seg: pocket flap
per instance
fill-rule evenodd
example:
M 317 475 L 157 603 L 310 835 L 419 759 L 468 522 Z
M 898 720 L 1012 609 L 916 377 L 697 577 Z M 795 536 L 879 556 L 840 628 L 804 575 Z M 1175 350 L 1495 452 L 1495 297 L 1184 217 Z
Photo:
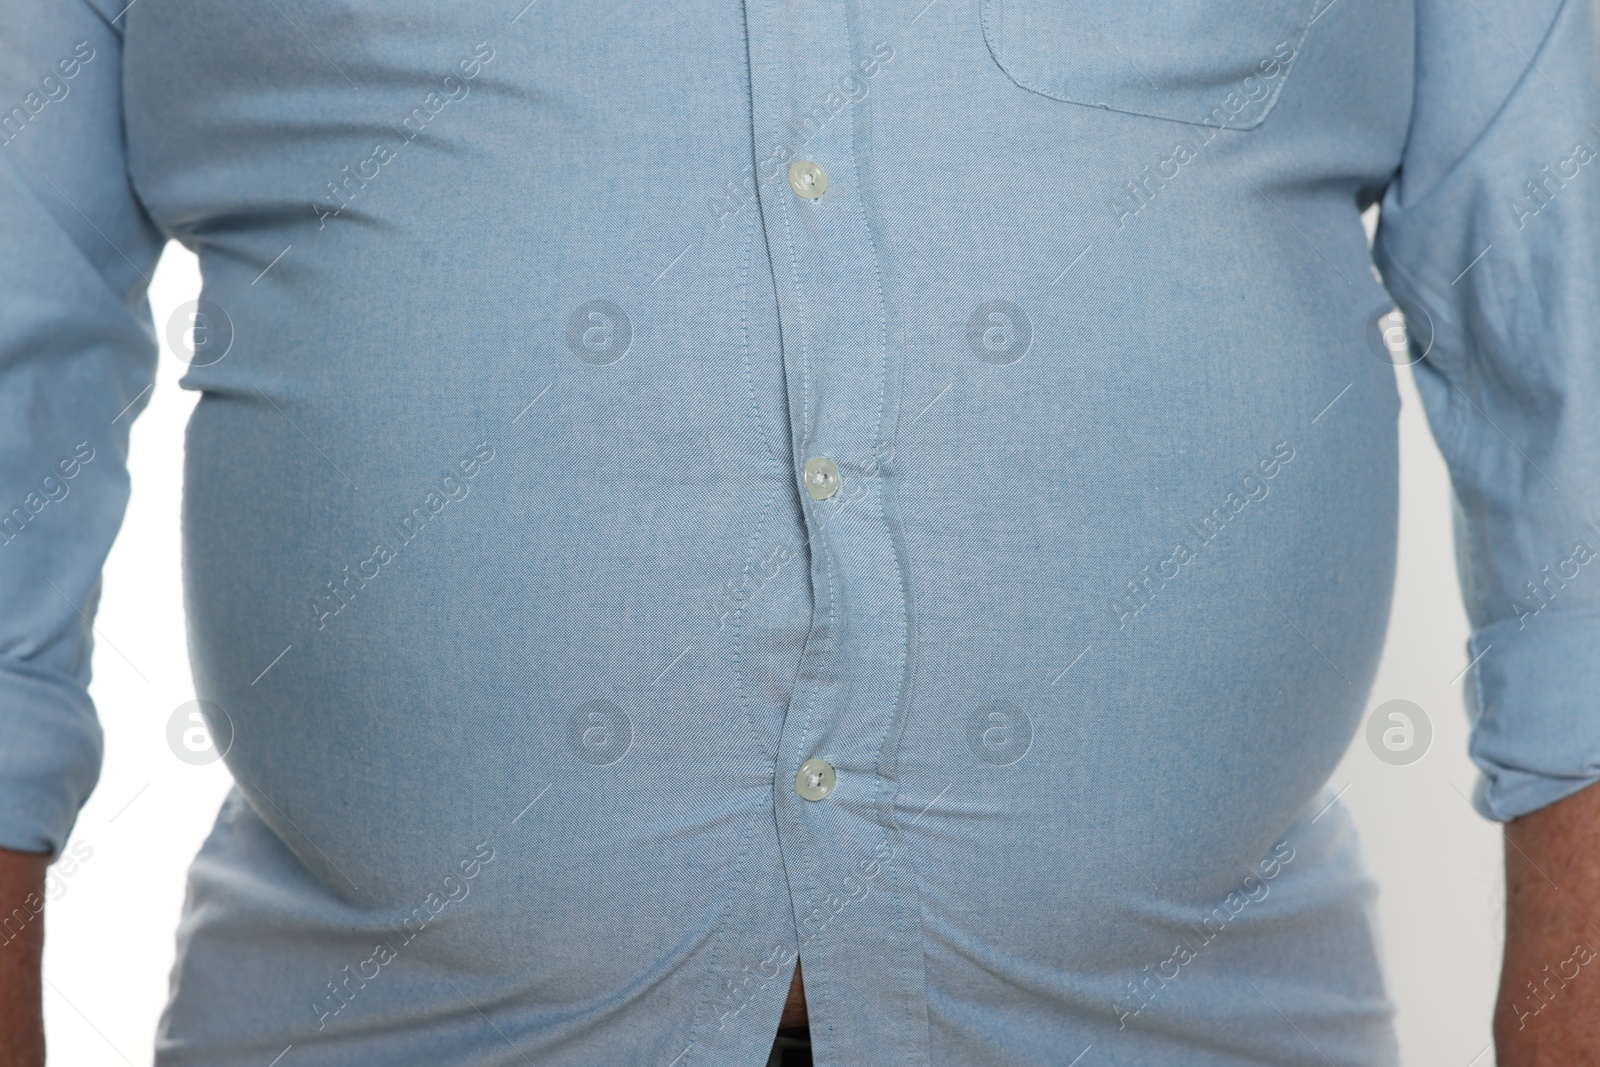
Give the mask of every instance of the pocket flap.
M 1018 86 L 1058 100 L 1150 117 L 1248 130 L 1262 123 L 1276 102 L 1312 21 L 1312 0 L 981 0 L 981 17 L 986 43 L 999 66 Z

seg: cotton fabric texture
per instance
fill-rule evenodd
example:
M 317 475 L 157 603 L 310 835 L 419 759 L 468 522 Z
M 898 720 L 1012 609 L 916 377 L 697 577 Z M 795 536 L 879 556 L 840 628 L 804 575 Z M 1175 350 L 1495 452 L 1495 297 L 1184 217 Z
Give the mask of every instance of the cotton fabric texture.
M 755 1067 L 766 1062 L 796 957 L 801 957 L 817 1067 L 1383 1065 L 1397 1060 L 1369 875 L 1328 775 L 1361 725 L 1392 598 L 1396 525 L 1396 363 L 1409 363 L 1451 473 L 1473 665 L 1464 677 L 1483 815 L 1505 821 L 1600 778 L 1600 580 L 1589 567 L 1600 500 L 1597 6 L 1579 1 L 1046 0 L 381 3 L 12 2 L 0 70 L 0 241 L 0 847 L 59 850 L 98 774 L 102 737 L 86 692 L 99 573 L 128 499 L 127 444 L 166 335 L 190 358 L 183 548 L 190 647 L 201 723 L 238 781 L 192 868 L 156 1061 L 164 1067 L 362 1065 Z M 171 323 L 153 323 L 144 291 L 167 239 L 199 253 L 204 301 Z M 1359 213 L 1382 202 L 1371 255 Z

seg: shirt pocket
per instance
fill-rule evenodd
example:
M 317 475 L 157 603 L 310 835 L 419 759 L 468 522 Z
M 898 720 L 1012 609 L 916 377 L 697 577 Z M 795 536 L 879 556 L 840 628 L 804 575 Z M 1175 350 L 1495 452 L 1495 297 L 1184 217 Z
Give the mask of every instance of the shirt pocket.
M 1143 116 L 1245 130 L 1260 126 L 1275 105 L 1312 21 L 1315 0 L 979 0 L 984 40 L 998 66 L 1020 87 L 1057 100 Z

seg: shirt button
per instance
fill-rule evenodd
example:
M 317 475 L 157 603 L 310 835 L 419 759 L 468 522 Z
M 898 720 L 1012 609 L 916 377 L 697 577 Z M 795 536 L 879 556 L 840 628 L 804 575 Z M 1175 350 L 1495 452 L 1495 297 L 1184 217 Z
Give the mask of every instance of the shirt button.
M 826 172 L 815 161 L 801 159 L 791 163 L 788 169 L 788 179 L 795 193 L 801 197 L 808 199 L 816 199 L 824 194 L 827 184 Z
M 839 472 L 833 461 L 825 456 L 816 456 L 805 461 L 804 468 L 804 483 L 812 499 L 821 500 L 830 498 L 837 492 L 840 482 Z
M 836 780 L 836 771 L 827 761 L 812 757 L 801 764 L 796 777 L 796 791 L 803 798 L 810 801 L 818 801 L 829 795 L 833 790 Z

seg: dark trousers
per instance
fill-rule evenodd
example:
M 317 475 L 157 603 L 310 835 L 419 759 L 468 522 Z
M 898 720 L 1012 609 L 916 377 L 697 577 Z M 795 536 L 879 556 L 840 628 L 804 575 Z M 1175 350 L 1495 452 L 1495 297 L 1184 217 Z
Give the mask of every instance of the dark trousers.
M 807 1028 L 779 1030 L 766 1067 L 812 1067 L 812 1059 Z

